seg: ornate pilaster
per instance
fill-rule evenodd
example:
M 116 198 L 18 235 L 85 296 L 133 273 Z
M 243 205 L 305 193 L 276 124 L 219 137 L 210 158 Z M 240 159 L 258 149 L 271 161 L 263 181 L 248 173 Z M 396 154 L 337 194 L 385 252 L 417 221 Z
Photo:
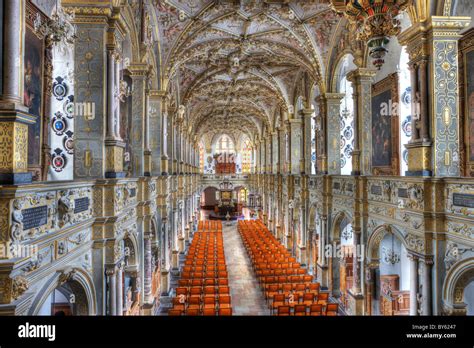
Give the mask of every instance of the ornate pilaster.
M 408 152 L 408 176 L 460 176 L 459 121 L 459 73 L 458 48 L 459 32 L 470 24 L 470 17 L 441 17 L 433 16 L 427 21 L 417 23 L 399 35 L 399 40 L 402 45 L 406 45 L 410 59 L 409 64 L 411 72 L 412 97 L 412 140 L 406 145 Z
M 311 160 L 311 143 L 312 139 L 311 128 L 311 121 L 314 111 L 313 109 L 303 109 L 301 112 L 303 123 L 303 143 L 302 160 L 301 158 L 302 164 L 302 169 L 303 167 L 302 173 L 309 175 L 312 173 L 311 166 L 312 161 Z
M 145 154 L 144 150 L 148 150 L 145 147 L 145 139 L 144 135 L 146 127 L 145 122 L 147 118 L 145 114 L 147 80 L 149 72 L 149 68 L 148 64 L 138 63 L 136 64 L 131 64 L 128 69 L 129 70 L 133 85 L 132 104 L 131 112 L 132 114 L 132 119 L 130 139 L 131 150 L 132 154 L 131 158 L 132 162 L 132 175 L 136 177 L 144 175 L 149 167 L 145 169 Z
M 432 68 L 430 80 L 438 82 L 431 85 L 435 89 L 427 95 L 432 96 L 433 110 L 433 119 L 432 117 L 434 143 L 433 154 L 435 176 L 460 177 L 460 140 L 459 117 L 460 113 L 459 94 L 459 77 L 458 42 L 461 37 L 460 31 L 467 27 L 471 21 L 470 17 L 433 17 L 431 19 L 430 39 L 432 43 L 433 53 L 431 63 Z
M 319 152 L 320 156 L 318 158 L 318 168 L 320 168 L 320 173 L 327 174 L 339 175 L 341 170 L 340 165 L 341 160 L 340 155 L 340 136 L 341 132 L 340 125 L 340 103 L 345 94 L 335 93 L 327 93 L 317 97 L 316 100 L 319 106 L 320 129 L 317 132 L 318 143 L 321 144 L 321 148 Z
M 371 150 L 372 146 L 371 141 L 371 128 L 372 102 L 371 98 L 372 80 L 376 74 L 376 70 L 365 68 L 358 68 L 347 74 L 347 79 L 353 83 L 354 117 L 354 149 L 352 155 L 352 175 L 371 175 Z
M 271 141 L 272 147 L 271 151 L 272 155 L 272 162 L 271 166 L 272 166 L 271 170 L 272 174 L 277 174 L 279 169 L 279 162 L 280 164 L 279 156 L 278 131 L 275 131 L 271 133 Z
M 289 172 L 294 175 L 300 174 L 301 145 L 302 137 L 302 119 L 291 119 L 287 121 L 290 133 L 290 165 Z
M 107 132 L 106 126 L 113 114 L 108 112 L 108 98 L 112 96 L 112 90 L 107 89 L 109 81 L 104 71 L 108 71 L 108 60 L 113 61 L 113 56 L 104 54 L 107 50 L 106 44 L 114 37 L 108 37 L 107 30 L 109 23 L 110 10 L 93 10 L 89 11 L 82 7 L 74 7 L 77 29 L 77 38 L 74 43 L 75 66 L 74 71 L 74 84 L 75 92 L 74 101 L 76 105 L 91 105 L 96 112 L 91 115 L 76 115 L 75 119 L 74 146 L 74 177 L 78 179 L 84 179 L 103 178 L 105 174 L 104 170 L 116 170 L 120 173 L 120 164 L 114 165 L 118 158 L 122 158 L 120 150 L 107 153 L 104 148 L 105 139 L 104 134 L 112 134 L 113 124 Z M 106 164 L 106 158 L 110 161 Z

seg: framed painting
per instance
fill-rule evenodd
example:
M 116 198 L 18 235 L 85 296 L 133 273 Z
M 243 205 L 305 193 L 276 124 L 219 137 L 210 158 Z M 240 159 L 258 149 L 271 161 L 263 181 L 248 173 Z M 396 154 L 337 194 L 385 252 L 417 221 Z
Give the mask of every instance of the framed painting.
M 396 72 L 372 86 L 372 114 L 371 123 L 372 147 L 371 151 L 372 155 L 372 171 L 374 175 L 399 175 L 399 124 L 398 105 L 399 101 L 398 92 L 398 76 Z
M 37 180 L 41 177 L 41 156 L 42 146 L 44 103 L 43 97 L 44 95 L 44 72 L 45 40 L 42 36 L 35 32 L 33 22 L 37 15 L 40 15 L 42 22 L 46 20 L 45 15 L 40 11 L 28 0 L 26 5 L 27 12 L 26 19 L 25 42 L 23 94 L 24 105 L 28 108 L 28 112 L 36 118 L 35 124 L 29 125 L 28 142 L 28 164 L 29 170 L 33 172 L 33 178 Z
M 465 82 L 460 84 L 460 88 L 464 90 L 460 92 L 460 109 L 462 114 L 460 118 L 460 129 L 464 129 L 464 137 L 460 135 L 461 141 L 461 174 L 470 177 L 474 177 L 474 29 L 467 31 L 460 42 L 460 55 L 461 71 L 460 73 L 461 79 Z

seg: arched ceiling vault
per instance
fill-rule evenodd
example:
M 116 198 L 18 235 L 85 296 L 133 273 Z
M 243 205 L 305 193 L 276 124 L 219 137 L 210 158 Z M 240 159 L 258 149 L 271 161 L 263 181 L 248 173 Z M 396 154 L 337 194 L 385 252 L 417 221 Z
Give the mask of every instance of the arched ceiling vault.
M 198 138 L 213 137 L 220 132 L 232 133 L 237 138 L 244 134 L 255 140 L 263 131 L 273 129 L 275 115 L 282 110 L 287 112 L 295 99 L 296 87 L 300 76 L 306 76 L 310 81 L 309 85 L 318 85 L 321 91 L 325 88 L 325 67 L 329 59 L 329 47 L 340 19 L 329 8 L 328 0 L 291 1 L 287 0 L 152 0 L 160 34 L 160 57 L 164 88 L 175 95 L 174 105 L 185 105 L 189 132 Z

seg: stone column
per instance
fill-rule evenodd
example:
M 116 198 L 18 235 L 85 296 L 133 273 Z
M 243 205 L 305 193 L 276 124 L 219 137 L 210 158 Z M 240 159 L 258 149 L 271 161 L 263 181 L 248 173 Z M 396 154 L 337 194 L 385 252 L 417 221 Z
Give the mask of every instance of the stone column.
M 117 279 L 116 280 L 117 291 L 116 292 L 116 313 L 119 317 L 123 315 L 123 296 L 124 298 L 123 291 L 123 264 L 119 264 L 117 268 L 116 275 Z
M 150 128 L 151 124 L 150 120 L 151 116 L 151 106 L 150 101 L 151 95 L 150 97 L 151 92 L 149 88 L 150 81 L 149 78 L 150 78 L 147 74 L 145 82 L 146 87 L 145 90 L 145 106 L 144 119 L 145 117 L 144 124 L 144 150 L 143 154 L 144 158 L 144 165 L 143 176 L 151 176 L 153 164 L 152 159 L 152 153 L 150 143 L 150 138 L 152 133 L 150 133 L 151 129 Z
M 117 303 L 116 292 L 117 288 L 116 281 L 116 271 L 114 266 L 113 268 L 107 269 L 106 272 L 108 283 L 108 287 L 109 293 L 108 295 L 109 315 L 113 316 L 117 315 L 117 311 L 116 307 Z
M 323 139 L 317 143 L 322 144 L 322 148 L 320 151 L 321 156 L 318 160 L 320 171 L 323 174 L 340 175 L 340 136 L 341 132 L 340 125 L 340 103 L 345 94 L 335 93 L 327 93 L 317 97 L 316 100 L 319 106 L 319 116 L 322 122 L 324 119 L 325 130 L 323 129 L 318 132 Z
M 26 111 L 27 109 L 23 102 L 24 57 L 25 37 L 25 0 L 7 0 L 3 2 L 3 46 L 3 55 L 2 59 L 3 77 L 1 83 L 0 110 L 15 110 Z
M 286 149 L 285 148 L 285 144 L 286 130 L 284 126 L 281 126 L 278 130 L 278 138 L 279 136 L 278 144 L 279 142 L 278 151 L 278 155 L 279 159 L 278 164 L 278 173 L 282 175 L 285 171 L 285 166 L 286 162 L 285 153 Z
M 144 296 L 145 294 L 144 302 L 149 303 L 149 304 L 153 302 L 152 293 L 152 258 L 151 237 L 152 237 L 151 233 L 145 233 L 144 240 Z
M 433 262 L 431 259 L 422 259 L 422 272 L 423 276 L 422 293 L 423 302 L 422 309 L 422 314 L 429 317 L 432 313 L 432 299 L 431 292 L 432 294 L 431 277 L 432 277 L 431 270 Z
M 347 74 L 347 79 L 353 83 L 354 119 L 354 148 L 352 154 L 352 175 L 371 175 L 371 117 L 372 113 L 371 106 L 372 101 L 371 99 L 372 79 L 376 74 L 376 70 L 364 68 L 358 68 Z
M 123 170 L 123 155 L 125 145 L 120 136 L 120 98 L 118 94 L 124 92 L 121 91 L 120 70 L 120 57 L 116 49 L 115 45 L 110 44 L 108 45 L 107 66 L 107 134 L 105 142 L 106 148 L 106 165 L 105 178 L 120 178 L 125 177 L 125 173 Z
M 289 119 L 288 123 L 290 134 L 290 167 L 289 172 L 294 175 L 300 174 L 300 163 L 301 153 L 302 123 L 302 119 Z
M 361 268 L 360 261 L 357 260 L 358 256 L 360 256 L 355 253 L 353 254 L 357 255 L 354 257 L 353 264 L 353 289 L 352 294 L 357 295 L 361 294 Z M 356 231 L 353 231 L 353 241 L 354 247 L 357 251 L 357 247 L 360 245 L 361 237 L 361 233 Z
M 409 255 L 410 265 L 410 315 L 413 316 L 417 316 L 418 314 L 418 310 L 417 312 L 418 306 L 417 298 L 418 290 L 418 257 L 417 257 L 413 255 Z
M 319 252 L 318 261 L 318 267 L 319 269 L 317 273 L 318 277 L 318 281 L 320 282 L 321 286 L 327 288 L 329 285 L 329 276 L 328 272 L 327 259 L 325 253 L 325 249 L 328 242 L 328 225 L 327 216 L 323 215 L 321 218 L 321 235 L 320 233 L 318 252 Z
M 279 162 L 279 158 L 278 137 L 278 131 L 275 131 L 271 133 L 271 140 L 272 148 L 271 152 L 272 156 L 271 173 L 273 174 L 277 174 L 278 172 Z
M 265 143 L 266 159 L 265 172 L 266 174 L 270 174 L 272 171 L 272 151 L 271 142 L 272 136 L 269 132 L 265 138 Z
M 312 109 L 308 108 L 309 109 L 302 109 L 301 113 L 303 121 L 303 131 L 302 154 L 302 172 L 308 174 L 306 175 L 311 175 L 312 171 L 311 166 L 312 163 L 311 158 L 312 153 L 311 152 L 312 133 L 311 130 L 311 122 L 314 112 Z

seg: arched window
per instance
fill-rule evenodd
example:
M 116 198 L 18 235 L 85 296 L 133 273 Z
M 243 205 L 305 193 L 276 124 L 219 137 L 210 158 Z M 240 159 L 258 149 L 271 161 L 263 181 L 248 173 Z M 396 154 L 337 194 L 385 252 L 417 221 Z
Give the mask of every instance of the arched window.
M 232 139 L 228 136 L 224 134 L 218 140 L 216 144 L 215 153 L 222 154 L 230 154 L 235 152 L 235 148 Z
M 354 115 L 353 92 L 352 83 L 347 80 L 347 73 L 355 68 L 353 61 L 353 57 L 350 55 L 346 55 L 341 60 L 339 68 L 339 75 L 340 77 L 338 89 L 340 93 L 345 94 L 341 101 L 340 114 L 340 123 L 341 141 L 340 145 L 341 171 L 341 175 L 350 175 L 352 171 L 352 153 L 354 145 Z
M 252 149 L 250 140 L 247 137 L 242 146 L 241 158 L 242 160 L 242 173 L 247 174 L 251 173 L 252 155 Z
M 401 157 L 400 160 L 400 164 L 401 176 L 405 176 L 405 174 L 408 169 L 408 152 L 405 146 L 411 138 L 411 93 L 410 72 L 408 68 L 409 56 L 405 49 L 403 48 L 401 53 L 399 69 L 399 80 L 400 100 L 398 109 L 400 114 L 399 116 L 400 126 L 400 148 L 399 152 Z

